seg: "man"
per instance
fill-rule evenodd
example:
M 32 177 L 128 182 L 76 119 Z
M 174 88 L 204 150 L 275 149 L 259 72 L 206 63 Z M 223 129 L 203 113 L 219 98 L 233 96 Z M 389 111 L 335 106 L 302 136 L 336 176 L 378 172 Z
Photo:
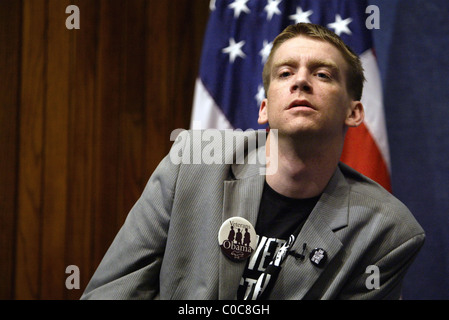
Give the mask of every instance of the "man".
M 172 150 L 155 171 L 86 289 L 82 299 L 372 299 L 396 299 L 400 297 L 402 278 L 424 242 L 424 232 L 407 208 L 379 185 L 339 162 L 346 130 L 363 122 L 364 113 L 361 98 L 364 78 L 360 60 L 335 34 L 321 26 L 309 24 L 299 24 L 288 27 L 276 38 L 263 72 L 265 90 L 267 94 L 260 107 L 258 123 L 270 125 L 265 145 L 258 135 L 258 149 L 251 148 L 251 143 L 232 139 L 232 148 L 227 144 L 220 150 L 213 148 L 215 154 L 224 154 L 224 160 L 199 164 L 175 159 L 192 159 L 190 154 L 195 148 L 195 132 L 184 131 L 173 145 Z M 257 242 L 243 246 L 228 238 L 232 227 L 251 230 L 255 224 Z M 266 175 L 260 175 L 261 165 L 250 161 L 260 150 L 266 155 Z M 246 153 L 245 162 L 235 160 L 243 149 Z

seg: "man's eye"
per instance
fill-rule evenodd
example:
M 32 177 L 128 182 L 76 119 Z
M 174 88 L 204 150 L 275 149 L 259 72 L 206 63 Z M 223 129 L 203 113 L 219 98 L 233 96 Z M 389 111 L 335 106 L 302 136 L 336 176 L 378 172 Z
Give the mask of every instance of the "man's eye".
M 328 74 L 321 72 L 319 72 L 315 75 L 318 77 L 324 79 L 330 79 L 330 76 Z
M 332 77 L 328 74 L 330 73 L 324 72 L 317 72 L 317 77 L 322 78 L 329 79 Z
M 291 73 L 287 71 L 283 71 L 285 72 L 281 72 L 279 76 L 281 78 L 285 78 L 289 76 L 290 76 Z

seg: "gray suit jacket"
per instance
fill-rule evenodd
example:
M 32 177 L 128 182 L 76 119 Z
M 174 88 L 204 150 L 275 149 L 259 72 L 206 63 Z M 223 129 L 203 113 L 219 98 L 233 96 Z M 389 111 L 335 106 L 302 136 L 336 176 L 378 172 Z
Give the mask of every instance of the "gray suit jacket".
M 219 228 L 226 219 L 233 216 L 243 216 L 255 226 L 265 178 L 260 172 L 260 164 L 176 164 L 168 155 L 153 173 L 141 197 L 132 209 L 83 294 L 83 299 L 234 299 L 246 262 L 232 262 L 222 254 L 218 242 Z M 307 244 L 306 259 L 302 260 L 290 256 L 286 259 L 269 299 L 396 299 L 400 297 L 402 279 L 423 244 L 425 236 L 423 230 L 406 207 L 399 201 L 377 184 L 343 164 L 339 165 L 298 236 L 292 249 L 301 252 L 303 243 Z M 192 132 L 185 131 L 179 137 L 171 149 L 184 154 L 193 146 Z M 308 255 L 313 248 L 323 248 L 329 256 L 323 268 L 318 268 L 309 260 Z M 232 154 L 237 150 L 247 151 L 246 156 L 258 150 L 248 150 L 248 145 L 233 141 Z M 378 289 L 367 286 L 377 274 L 368 266 L 376 266 L 380 276 Z M 228 145 L 223 148 L 225 154 L 230 151 Z

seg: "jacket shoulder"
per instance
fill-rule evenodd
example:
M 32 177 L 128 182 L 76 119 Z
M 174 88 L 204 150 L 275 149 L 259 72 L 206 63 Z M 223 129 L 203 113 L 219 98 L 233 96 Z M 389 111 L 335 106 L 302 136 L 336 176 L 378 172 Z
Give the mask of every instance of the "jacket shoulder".
M 361 206 L 366 208 L 363 212 L 369 213 L 371 219 L 381 221 L 387 224 L 395 225 L 395 228 L 404 228 L 408 234 L 413 235 L 423 234 L 424 231 L 411 212 L 405 204 L 375 181 L 367 177 L 345 164 L 340 163 L 339 166 L 350 188 L 351 206 Z

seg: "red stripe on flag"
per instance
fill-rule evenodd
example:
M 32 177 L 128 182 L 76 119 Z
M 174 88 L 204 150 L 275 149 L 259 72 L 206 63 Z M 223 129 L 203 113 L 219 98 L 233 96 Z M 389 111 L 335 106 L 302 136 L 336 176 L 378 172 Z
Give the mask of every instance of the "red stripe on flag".
M 368 177 L 377 182 L 386 189 L 391 192 L 391 182 L 389 172 L 387 166 L 377 145 L 364 123 L 356 128 L 349 128 L 349 129 L 346 135 L 345 142 L 341 158 L 341 161 Z

